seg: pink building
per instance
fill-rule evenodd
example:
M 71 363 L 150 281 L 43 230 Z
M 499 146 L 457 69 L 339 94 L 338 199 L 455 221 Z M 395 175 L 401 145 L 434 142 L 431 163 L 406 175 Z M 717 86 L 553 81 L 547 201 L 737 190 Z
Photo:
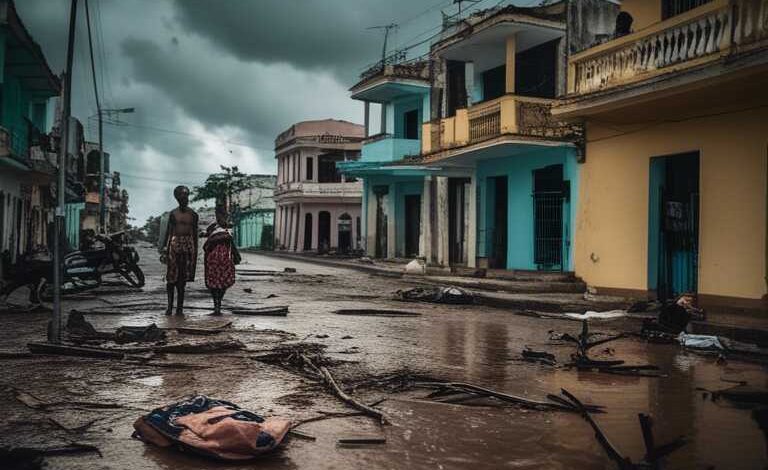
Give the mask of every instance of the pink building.
M 278 182 L 273 196 L 276 204 L 275 249 L 299 252 L 326 252 L 331 251 L 346 252 L 359 249 L 361 245 L 361 216 L 362 182 L 352 179 L 347 179 L 336 169 L 337 162 L 359 159 L 364 132 L 363 126 L 340 120 L 327 119 L 315 121 L 306 121 L 295 124 L 278 136 L 275 141 L 275 150 L 278 167 Z

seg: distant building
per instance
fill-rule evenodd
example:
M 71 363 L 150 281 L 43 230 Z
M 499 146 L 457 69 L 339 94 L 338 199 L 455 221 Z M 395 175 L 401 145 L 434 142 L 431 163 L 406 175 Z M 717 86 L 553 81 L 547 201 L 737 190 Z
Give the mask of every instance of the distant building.
M 297 123 L 279 135 L 275 141 L 275 149 L 278 166 L 277 185 L 274 194 L 276 209 L 275 248 L 295 252 L 347 252 L 359 249 L 361 245 L 361 207 L 362 185 L 357 179 L 344 177 L 337 167 L 338 163 L 358 159 L 364 134 L 364 126 L 340 120 L 327 119 L 316 121 L 308 121 Z
M 251 188 L 241 191 L 233 196 L 233 215 L 234 235 L 236 244 L 240 248 L 273 249 L 274 244 L 275 201 L 273 196 L 277 179 L 276 175 L 249 175 Z
M 105 182 L 104 195 L 100 195 L 101 173 L 101 164 L 99 156 L 99 144 L 95 142 L 85 142 L 85 168 L 84 183 L 86 192 L 84 210 L 81 216 L 81 229 L 102 232 L 100 225 L 102 205 L 102 196 L 104 200 L 104 231 L 109 234 L 126 230 L 128 226 L 127 220 L 128 208 L 128 194 L 126 190 L 121 188 L 120 172 L 110 172 L 110 154 L 104 151 L 104 162 Z

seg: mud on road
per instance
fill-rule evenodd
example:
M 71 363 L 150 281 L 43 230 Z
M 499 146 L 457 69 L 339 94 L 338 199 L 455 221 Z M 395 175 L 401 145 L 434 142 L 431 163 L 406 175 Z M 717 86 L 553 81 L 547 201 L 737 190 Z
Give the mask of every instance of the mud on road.
M 720 364 L 714 358 L 688 354 L 676 345 L 648 344 L 634 337 L 617 340 L 594 352 L 597 359 L 621 358 L 631 364 L 657 364 L 663 377 L 655 378 L 601 374 L 522 360 L 521 352 L 526 347 L 555 354 L 557 365 L 568 361 L 573 345 L 550 340 L 550 331 L 579 334 L 579 322 L 526 317 L 502 309 L 398 302 L 393 292 L 409 287 L 406 280 L 247 253 L 236 285 L 224 296 L 225 316 L 209 317 L 211 302 L 201 280 L 189 287 L 186 316 L 163 316 L 165 297 L 162 268 L 149 248 L 140 250 L 148 284 L 140 291 L 111 286 L 66 301 L 65 309 L 113 312 L 85 316 L 100 332 L 155 323 L 161 328 L 203 328 L 233 322 L 221 336 L 241 342 L 246 349 L 200 354 L 167 353 L 150 361 L 53 356 L 2 356 L 0 380 L 0 439 L 3 445 L 52 446 L 76 442 L 96 445 L 102 452 L 48 458 L 48 468 L 77 469 L 195 469 L 232 467 L 174 451 L 151 447 L 131 438 L 133 420 L 146 411 L 196 393 L 224 399 L 261 414 L 282 416 L 298 421 L 350 409 L 309 376 L 278 361 L 258 360 L 268 354 L 298 346 L 322 352 L 335 376 L 345 385 L 360 385 L 350 392 L 364 404 L 383 400 L 377 407 L 393 422 L 386 427 L 363 415 L 305 423 L 300 429 L 317 440 L 289 438 L 278 452 L 237 468 L 283 469 L 392 468 L 494 469 L 499 468 L 615 468 L 582 418 L 574 413 L 534 410 L 486 400 L 452 404 L 423 399 L 430 390 L 384 386 L 367 379 L 402 374 L 475 384 L 538 400 L 565 387 L 584 401 L 605 406 L 606 413 L 594 416 L 613 443 L 635 462 L 642 458 L 644 449 L 636 415 L 646 412 L 654 417 L 658 442 L 686 435 L 690 443 L 670 456 L 667 468 L 763 468 L 767 465 L 765 436 L 747 411 L 726 402 L 709 400 L 700 389 L 715 390 L 731 387 L 736 380 L 765 388 L 768 377 L 761 366 L 735 362 Z M 25 351 L 27 342 L 44 340 L 50 313 L 17 311 L 0 313 L 0 351 Z M 288 316 L 232 315 L 230 310 L 258 308 L 288 304 Z M 337 446 L 337 439 L 346 436 L 386 437 L 386 443 L 351 447 Z M 590 328 L 611 334 L 631 327 L 621 321 L 594 322 Z M 339 315 L 336 311 L 408 311 L 411 315 Z M 18 399 L 19 394 L 31 395 L 41 406 L 29 406 Z

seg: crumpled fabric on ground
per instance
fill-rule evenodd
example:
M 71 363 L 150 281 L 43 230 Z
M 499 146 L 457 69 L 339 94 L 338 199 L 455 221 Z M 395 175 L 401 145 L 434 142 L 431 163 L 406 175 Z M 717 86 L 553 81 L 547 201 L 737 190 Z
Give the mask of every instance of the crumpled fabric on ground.
M 451 286 L 452 287 L 417 287 L 405 290 L 400 290 L 396 292 L 397 296 L 403 300 L 432 302 L 433 303 L 456 304 L 470 304 L 474 302 L 474 295 L 471 293 L 460 288 Z
M 678 340 L 682 346 L 689 348 L 700 349 L 725 349 L 717 336 L 689 334 L 682 332 L 678 335 Z
M 582 320 L 589 319 L 609 319 L 622 317 L 627 315 L 627 311 L 623 310 L 612 310 L 610 311 L 605 311 L 601 312 L 593 311 L 588 311 L 583 314 L 571 313 L 564 314 L 569 317 Z
M 264 418 L 227 401 L 212 399 L 201 395 L 154 410 L 148 414 L 139 418 L 134 424 L 135 431 L 134 437 L 162 447 L 177 446 L 206 456 L 223 460 L 247 460 L 275 449 L 283 440 L 291 425 L 289 420 L 278 418 Z

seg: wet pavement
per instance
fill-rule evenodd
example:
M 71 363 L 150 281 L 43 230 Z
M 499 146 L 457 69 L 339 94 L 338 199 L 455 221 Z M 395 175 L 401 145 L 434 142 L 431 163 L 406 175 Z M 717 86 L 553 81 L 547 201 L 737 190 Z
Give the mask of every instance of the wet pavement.
M 332 370 L 344 382 L 406 370 L 443 380 L 468 382 L 537 400 L 564 387 L 584 401 L 606 406 L 606 413 L 594 416 L 614 444 L 635 462 L 645 453 L 637 413 L 653 415 L 657 442 L 664 442 L 684 434 L 691 442 L 670 457 L 666 468 L 766 469 L 766 439 L 748 409 L 705 398 L 701 389 L 716 390 L 732 387 L 735 380 L 766 388 L 768 380 L 764 367 L 738 362 L 719 364 L 715 358 L 691 354 L 674 345 L 648 344 L 638 338 L 625 338 L 595 349 L 596 357 L 626 360 L 628 364 L 656 364 L 664 377 L 650 378 L 583 372 L 522 361 L 519 354 L 524 347 L 552 352 L 560 363 L 567 362 L 574 346 L 549 340 L 551 330 L 578 334 L 579 322 L 528 317 L 497 309 L 398 302 L 391 294 L 408 286 L 405 280 L 248 253 L 239 269 L 275 271 L 241 276 L 223 300 L 226 307 L 290 306 L 287 317 L 240 316 L 226 313 L 222 319 L 208 316 L 211 301 L 200 279 L 189 290 L 185 317 L 167 317 L 162 313 L 165 296 L 161 266 L 150 249 L 140 249 L 148 283 L 141 292 L 112 286 L 67 302 L 65 308 L 111 310 L 116 304 L 145 303 L 122 314 L 85 315 L 98 330 L 111 330 L 123 325 L 206 326 L 232 320 L 231 332 L 223 334 L 245 343 L 246 350 L 200 355 L 167 354 L 164 366 L 127 361 L 47 356 L 0 359 L 4 370 L 0 378 L 0 441 L 5 445 L 45 446 L 75 442 L 97 445 L 103 454 L 48 458 L 49 468 L 76 469 L 194 469 L 235 467 L 168 450 L 151 447 L 131 438 L 132 422 L 144 412 L 196 392 L 231 401 L 258 413 L 302 420 L 327 411 L 347 411 L 343 404 L 312 381 L 289 370 L 254 360 L 252 356 L 277 346 L 302 341 L 327 345 L 326 355 L 341 362 Z M 615 468 L 597 442 L 589 425 L 575 413 L 530 410 L 509 406 L 443 404 L 421 399 L 430 391 L 417 390 L 396 394 L 364 388 L 354 392 L 364 403 L 387 397 L 378 407 L 391 418 L 393 425 L 380 426 L 365 416 L 307 423 L 301 430 L 318 438 L 315 442 L 290 438 L 278 452 L 237 468 L 283 469 L 380 468 L 494 469 L 499 468 Z M 23 351 L 27 342 L 44 340 L 49 313 L 12 312 L 0 314 L 0 351 Z M 387 443 L 350 448 L 336 446 L 339 436 L 385 435 Z M 421 314 L 417 316 L 376 316 L 336 315 L 339 309 L 396 309 Z M 56 405 L 43 410 L 29 408 L 14 398 L 14 388 Z M 592 331 L 619 332 L 638 326 L 621 320 L 591 323 Z M 77 402 L 115 403 L 113 409 L 94 409 Z M 296 268 L 296 273 L 283 273 L 285 266 Z

